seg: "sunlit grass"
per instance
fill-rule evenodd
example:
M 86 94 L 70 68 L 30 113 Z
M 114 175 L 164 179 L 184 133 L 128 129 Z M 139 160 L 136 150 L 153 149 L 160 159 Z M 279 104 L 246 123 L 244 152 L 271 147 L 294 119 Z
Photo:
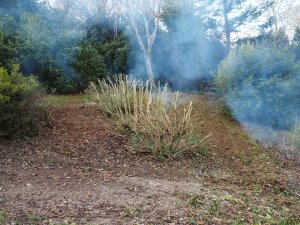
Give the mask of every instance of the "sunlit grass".
M 93 102 L 91 97 L 87 94 L 79 94 L 77 95 L 50 95 L 46 96 L 42 99 L 42 103 L 52 107 L 60 107 L 65 105 L 80 104 L 85 104 Z

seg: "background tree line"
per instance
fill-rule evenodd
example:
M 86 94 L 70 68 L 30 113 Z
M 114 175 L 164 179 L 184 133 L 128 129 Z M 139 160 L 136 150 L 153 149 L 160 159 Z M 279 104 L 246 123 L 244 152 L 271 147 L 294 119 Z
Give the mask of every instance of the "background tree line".
M 239 120 L 259 123 L 263 121 L 266 125 L 276 128 L 291 128 L 295 117 L 300 114 L 299 97 L 300 71 L 299 67 L 300 53 L 300 28 L 295 26 L 293 38 L 287 34 L 280 22 L 284 16 L 278 9 L 283 4 L 281 0 L 264 1 L 260 4 L 253 5 L 246 0 L 192 0 L 188 1 L 174 0 L 150 0 L 146 1 L 132 0 L 121 0 L 115 1 L 103 0 L 73 1 L 69 0 L 43 1 L 1 0 L 0 12 L 0 102 L 2 113 L 0 121 L 1 127 L 11 127 L 11 119 L 7 117 L 7 110 L 18 113 L 30 111 L 28 105 L 22 102 L 32 102 L 34 93 L 42 89 L 52 92 L 65 94 L 85 91 L 90 82 L 120 74 L 129 74 L 149 80 L 169 83 L 171 88 L 182 90 L 198 90 L 203 82 L 210 82 L 216 90 L 220 91 Z M 238 36 L 253 22 L 258 29 L 252 31 L 251 35 Z M 28 117 L 23 114 L 23 118 L 34 118 L 33 114 Z M 285 1 L 284 7 L 292 6 Z M 34 74 L 36 82 L 29 76 Z M 265 112 L 269 112 L 268 120 Z M 9 134 L 2 132 L 4 136 Z M 14 107 L 18 103 L 19 107 Z
M 296 31 L 294 41 L 290 42 L 283 30 L 278 30 L 278 21 L 273 18 L 277 15 L 269 16 L 267 21 L 259 22 L 261 29 L 257 37 L 245 38 L 236 41 L 232 40 L 233 33 L 238 32 L 239 27 L 259 18 L 265 10 L 271 10 L 276 2 L 270 1 L 254 7 L 245 0 L 241 1 L 229 0 L 220 1 L 216 0 L 202 1 L 201 7 L 195 7 L 196 1 L 149 1 L 149 5 L 141 4 L 136 1 L 124 0 L 112 5 L 107 1 L 88 2 L 84 4 L 79 1 L 75 4 L 70 1 L 62 0 L 57 1 L 55 5 L 45 2 L 40 4 L 33 0 L 27 1 L 14 0 L 1 2 L 0 39 L 0 66 L 10 69 L 13 64 L 20 64 L 20 71 L 26 75 L 34 74 L 48 90 L 54 89 L 60 93 L 70 93 L 84 90 L 90 81 L 120 73 L 128 74 L 129 72 L 147 74 L 149 79 L 159 79 L 174 84 L 174 88 L 184 88 L 176 84 L 176 80 L 184 78 L 184 73 L 192 74 L 191 79 L 198 80 L 211 80 L 218 65 L 229 52 L 234 43 L 242 43 L 247 40 L 256 43 L 261 41 L 268 42 L 276 41 L 288 46 L 299 59 L 299 27 Z M 137 6 L 144 12 L 144 20 L 133 14 Z M 140 64 L 139 70 L 134 70 L 134 64 Z M 153 11 L 146 11 L 154 6 L 159 6 Z M 86 8 L 77 13 L 78 6 Z M 76 19 L 72 13 L 82 16 Z M 189 68 L 184 70 L 180 69 L 183 65 Z M 130 34 L 137 39 L 129 39 Z M 164 64 L 160 63 L 163 56 Z M 230 16 L 234 12 L 235 17 Z M 141 61 L 137 55 L 141 55 Z

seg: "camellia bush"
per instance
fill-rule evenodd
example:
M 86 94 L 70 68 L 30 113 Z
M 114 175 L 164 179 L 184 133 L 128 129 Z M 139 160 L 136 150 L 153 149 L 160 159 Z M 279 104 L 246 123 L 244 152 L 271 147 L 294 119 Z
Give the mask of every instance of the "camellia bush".
M 31 136 L 37 134 L 37 130 L 38 110 L 37 98 L 39 90 L 39 84 L 36 79 L 36 78 L 32 76 L 28 77 L 24 77 L 19 71 L 19 65 L 13 65 L 10 73 L 4 67 L 0 68 L 0 139 L 16 138 L 27 136 Z
M 233 112 L 235 117 L 242 122 L 249 122 L 267 126 L 276 129 L 291 129 L 295 123 L 295 119 L 300 115 L 300 67 L 296 62 L 294 55 L 284 48 L 280 49 L 271 46 L 265 47 L 262 45 L 255 45 L 247 43 L 240 46 L 232 50 L 226 59 L 220 63 L 215 79 L 216 85 L 218 89 L 224 96 L 226 102 Z

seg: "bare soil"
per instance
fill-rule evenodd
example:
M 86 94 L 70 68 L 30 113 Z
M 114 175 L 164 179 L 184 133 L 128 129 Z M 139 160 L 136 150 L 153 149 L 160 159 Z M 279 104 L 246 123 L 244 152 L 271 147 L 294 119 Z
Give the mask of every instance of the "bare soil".
M 96 105 L 87 104 L 67 104 L 52 108 L 53 128 L 42 128 L 40 136 L 29 140 L 9 141 L 0 141 L 0 224 L 10 224 L 16 221 L 20 224 L 61 224 L 66 220 L 65 224 L 132 224 L 277 224 L 281 221 L 291 222 L 286 224 L 300 224 L 300 167 L 278 154 L 267 151 L 251 140 L 238 123 L 225 115 L 219 101 L 210 100 L 204 96 L 192 96 L 196 103 L 194 112 L 198 119 L 195 130 L 205 135 L 212 132 L 212 136 L 201 153 L 185 156 L 177 160 L 170 159 L 162 161 L 153 156 L 135 151 L 130 147 L 130 136 L 115 126 L 113 120 L 103 115 Z M 1 212 L 9 212 L 1 218 Z

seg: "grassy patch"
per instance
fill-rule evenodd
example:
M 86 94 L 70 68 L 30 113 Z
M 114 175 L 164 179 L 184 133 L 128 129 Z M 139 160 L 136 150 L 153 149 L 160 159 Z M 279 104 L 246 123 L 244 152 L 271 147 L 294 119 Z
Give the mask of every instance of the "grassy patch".
M 8 222 L 9 216 L 9 215 L 6 211 L 2 210 L 0 210 L 0 225 L 3 225 L 8 223 L 9 221 Z
M 128 217 L 133 218 L 139 216 L 141 213 L 142 212 L 138 209 L 129 208 L 125 208 L 122 214 L 124 217 Z
M 63 221 L 65 222 L 50 222 L 49 225 L 78 225 L 76 223 L 70 222 L 67 220 Z
M 44 217 L 36 215 L 31 215 L 31 214 L 21 218 L 16 218 L 11 214 L 4 210 L 0 210 L 0 225 L 14 224 L 19 225 L 23 224 L 28 225 L 36 225 L 43 224 L 43 223 L 45 219 Z
M 193 206 L 196 206 L 201 204 L 201 200 L 200 200 L 199 196 L 193 195 L 191 195 L 188 200 L 188 203 Z
M 0 210 L 0 225 L 7 225 L 11 224 L 12 225 L 38 225 L 42 224 L 55 225 L 76 225 L 76 223 L 71 222 L 68 220 L 66 220 L 62 222 L 55 222 L 51 220 L 48 220 L 43 216 L 31 214 L 25 215 L 20 218 L 21 217 L 16 217 L 12 214 L 4 210 Z
M 251 190 L 255 192 L 258 193 L 262 192 L 262 188 L 261 185 L 257 184 L 253 184 L 251 188 L 253 189 Z
M 217 199 L 212 199 L 210 203 L 210 205 L 209 212 L 213 215 L 215 215 L 219 212 L 220 208 L 220 201 Z
M 54 107 L 60 107 L 65 105 L 74 104 L 85 104 L 90 103 L 92 102 L 92 98 L 88 95 L 86 94 L 82 94 L 80 95 L 50 95 L 46 96 L 43 100 L 43 104 Z

